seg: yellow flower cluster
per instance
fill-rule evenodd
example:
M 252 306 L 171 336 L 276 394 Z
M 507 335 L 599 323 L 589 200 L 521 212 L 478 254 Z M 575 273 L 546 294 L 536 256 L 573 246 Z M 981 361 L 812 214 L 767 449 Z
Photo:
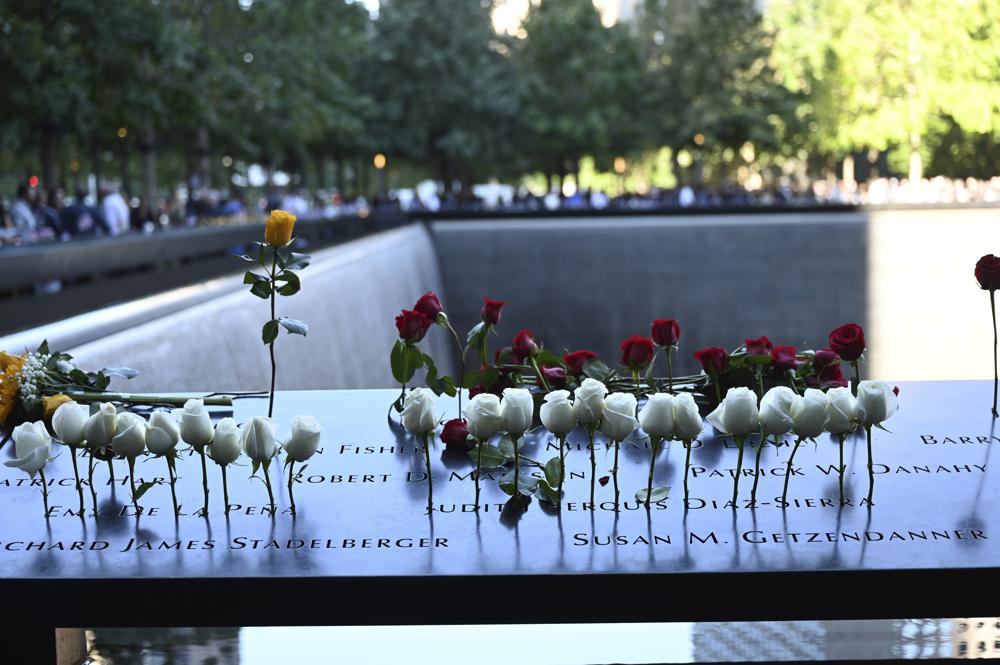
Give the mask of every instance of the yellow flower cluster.
M 0 425 L 4 425 L 14 406 L 18 390 L 18 376 L 24 363 L 25 356 L 8 354 L 0 351 Z

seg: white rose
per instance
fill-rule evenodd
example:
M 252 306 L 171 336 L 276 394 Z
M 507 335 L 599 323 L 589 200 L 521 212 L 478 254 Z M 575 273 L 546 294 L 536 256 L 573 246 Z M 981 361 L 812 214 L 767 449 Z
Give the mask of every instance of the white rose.
M 521 388 L 505 388 L 501 402 L 501 408 L 502 428 L 513 438 L 518 438 L 531 428 L 534 408 L 533 400 L 529 390 Z
M 124 411 L 116 416 L 116 433 L 112 441 L 112 449 L 116 454 L 133 459 L 143 453 L 145 449 L 146 430 L 147 426 L 145 419 L 135 413 Z
M 113 403 L 100 403 L 95 413 L 89 417 L 84 426 L 83 434 L 89 448 L 96 449 L 110 447 L 116 429 L 116 419 L 117 411 Z
M 254 416 L 251 420 L 244 423 L 240 426 L 242 448 L 252 460 L 262 463 L 266 462 L 273 458 L 277 450 L 275 439 L 275 430 L 276 424 L 273 419 L 261 416 Z
M 674 399 L 669 393 L 654 393 L 649 396 L 647 402 L 639 413 L 639 422 L 642 428 L 650 437 L 667 440 L 671 439 L 675 436 L 674 419 Z
M 897 398 L 893 391 L 885 382 L 866 380 L 860 382 L 858 386 L 857 403 L 857 413 L 859 422 L 866 427 L 882 423 L 893 415 L 898 408 Z
M 481 393 L 470 399 L 464 410 L 464 414 L 467 421 L 470 434 L 480 440 L 485 441 L 499 432 L 502 428 L 501 405 L 500 398 L 496 395 L 489 393 Z
M 586 378 L 574 392 L 574 411 L 579 422 L 585 425 L 594 425 L 600 422 L 603 417 L 604 400 L 609 391 L 603 383 L 591 378 Z
M 321 424 L 313 416 L 301 415 L 291 419 L 291 437 L 284 445 L 284 449 L 289 460 L 296 462 L 304 462 L 315 454 L 319 446 L 321 431 Z
M 63 404 L 57 409 L 52 418 L 52 427 L 61 441 L 72 446 L 78 446 L 85 440 L 84 433 L 84 426 L 89 416 L 89 408 L 85 405 L 70 401 Z
M 185 403 L 180 415 L 180 434 L 182 439 L 192 447 L 200 448 L 212 442 L 213 430 L 211 419 L 202 399 L 189 399 Z
M 573 406 L 569 399 L 570 393 L 566 390 L 556 390 L 545 395 L 543 403 L 540 407 L 540 418 L 542 423 L 549 431 L 558 436 L 565 436 L 576 428 L 577 420 Z
M 683 441 L 692 441 L 698 437 L 703 427 L 703 422 L 697 405 L 692 395 L 688 393 L 681 393 L 673 397 L 674 421 L 675 437 Z
M 814 438 L 823 432 L 826 424 L 827 416 L 826 412 L 827 406 L 827 398 L 825 393 L 818 389 L 808 388 L 802 396 L 796 396 L 792 403 L 791 414 L 793 422 L 792 429 L 796 435 L 802 438 Z
M 221 419 L 216 425 L 212 442 L 208 447 L 208 452 L 213 461 L 222 466 L 226 466 L 238 459 L 242 452 L 241 434 L 235 420 L 229 416 Z
M 12 433 L 16 459 L 5 461 L 6 466 L 20 469 L 33 478 L 47 463 L 51 450 L 52 441 L 43 422 L 27 422 L 15 427 Z
M 766 392 L 761 400 L 759 414 L 759 421 L 764 437 L 787 434 L 792 428 L 793 423 L 791 415 L 791 407 L 796 395 L 795 391 L 786 386 L 775 386 Z
M 419 387 L 408 391 L 405 396 L 403 410 L 401 414 L 401 419 L 405 428 L 411 432 L 421 434 L 433 431 L 437 425 L 438 417 L 435 413 L 435 395 L 428 389 Z
M 827 413 L 828 421 L 825 428 L 830 432 L 836 434 L 845 434 L 853 431 L 857 425 L 857 402 L 850 389 L 846 387 L 837 387 L 827 391 Z
M 599 430 L 611 440 L 620 442 L 625 440 L 638 426 L 638 422 L 635 416 L 637 404 L 635 396 L 630 393 L 612 393 L 604 399 L 603 418 Z
M 176 447 L 180 439 L 179 425 L 172 413 L 162 410 L 156 410 L 151 414 L 146 434 L 146 445 L 148 450 L 158 456 L 164 455 Z
M 741 436 L 757 431 L 759 424 L 759 413 L 756 394 L 747 387 L 735 387 L 729 389 L 723 401 L 707 416 L 707 420 L 719 431 L 729 435 Z

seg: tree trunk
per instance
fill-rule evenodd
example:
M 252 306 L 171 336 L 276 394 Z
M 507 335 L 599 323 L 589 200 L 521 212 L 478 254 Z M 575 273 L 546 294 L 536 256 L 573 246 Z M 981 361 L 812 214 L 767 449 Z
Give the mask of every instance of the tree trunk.
M 156 187 L 156 166 L 155 137 L 151 129 L 144 134 L 140 148 L 142 155 L 142 217 L 144 221 L 154 218 Z
M 336 187 L 342 199 L 346 200 L 345 179 L 345 164 L 342 156 L 338 155 L 335 160 L 336 176 Z
M 121 188 L 124 196 L 128 193 L 129 195 L 134 194 L 130 179 L 129 156 L 128 146 L 126 142 L 122 140 L 120 147 Z
M 909 165 L 909 171 L 908 175 L 911 187 L 915 186 L 921 180 L 923 172 L 922 157 L 920 152 L 921 140 L 920 135 L 916 132 L 911 132 L 909 146 L 910 146 Z
M 91 158 L 91 169 L 95 182 L 95 186 L 99 192 L 102 185 L 102 175 L 101 152 L 96 140 L 92 139 L 90 144 Z
M 209 131 L 206 126 L 201 126 L 197 129 L 196 138 L 196 155 L 197 153 L 196 174 L 199 181 L 198 186 L 206 188 L 211 187 Z
M 842 164 L 842 178 L 846 190 L 852 192 L 856 190 L 855 161 L 853 155 L 849 154 L 844 157 Z
M 43 124 L 40 131 L 41 186 L 48 189 L 58 186 L 56 168 L 57 168 L 58 140 L 57 130 L 49 124 Z
M 324 189 L 327 183 L 326 176 L 326 161 L 323 155 L 317 151 L 314 157 L 315 183 L 316 189 Z

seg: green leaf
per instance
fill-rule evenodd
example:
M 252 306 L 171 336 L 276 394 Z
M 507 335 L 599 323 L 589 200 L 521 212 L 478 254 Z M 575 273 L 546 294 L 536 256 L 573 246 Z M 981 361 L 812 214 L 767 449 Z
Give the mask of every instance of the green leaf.
M 653 503 L 664 500 L 668 497 L 671 488 L 667 486 L 661 487 L 654 487 L 651 494 L 651 501 Z M 646 503 L 647 488 L 644 488 L 637 491 L 635 495 L 637 501 L 641 503 Z
M 481 335 L 485 333 L 486 327 L 486 323 L 481 321 L 467 332 L 466 342 L 467 348 L 471 348 L 475 346 L 475 343 Z
M 291 254 L 291 249 L 286 245 L 279 247 L 275 250 L 275 258 L 277 266 L 282 269 L 286 268 Z
M 50 351 L 49 346 L 47 339 L 46 339 L 37 347 L 36 352 L 43 355 L 49 355 Z
M 409 383 L 413 377 L 417 369 L 422 363 L 422 355 L 418 348 L 401 340 L 397 340 L 392 350 L 390 357 L 390 363 L 394 378 L 402 385 Z
M 290 252 L 290 256 L 285 266 L 285 269 L 290 270 L 298 270 L 307 267 L 311 262 L 311 256 L 307 254 L 303 253 Z
M 396 381 L 401 384 L 405 384 L 409 380 L 404 373 L 404 365 L 405 361 L 404 357 L 403 348 L 404 344 L 402 340 L 397 340 L 393 346 L 390 355 L 390 365 L 393 376 Z
M 136 490 L 134 498 L 136 501 L 144 495 L 149 489 L 155 485 L 155 483 L 147 481 L 143 481 Z
M 265 281 L 261 282 L 255 282 L 249 291 L 256 296 L 263 299 L 267 299 L 271 296 L 272 290 L 272 286 L 270 281 Z
M 248 254 L 241 254 L 236 257 L 244 261 L 252 263 L 257 263 L 257 258 L 253 257 Z
M 544 473 L 549 485 L 553 487 L 558 487 L 561 478 L 560 459 L 558 455 L 547 461 L 544 467 Z
M 512 461 L 515 456 L 515 452 L 513 440 L 508 435 L 504 434 L 500 440 L 498 448 L 500 452 L 508 461 Z M 517 449 L 519 450 L 523 449 L 524 443 L 524 437 L 519 437 Z
M 748 365 L 769 365 L 771 362 L 771 356 L 763 354 L 758 354 L 756 355 L 750 355 L 746 356 Z
M 303 335 L 301 336 L 306 336 L 308 332 L 308 326 L 300 320 L 293 319 L 286 317 L 279 317 L 278 320 L 281 326 L 285 328 L 289 333 Z
M 518 478 L 518 493 L 528 496 L 534 493 L 539 483 L 539 478 L 522 471 Z M 510 496 L 514 495 L 514 469 L 506 472 L 499 482 L 500 489 Z
M 535 359 L 539 366 L 553 366 L 562 367 L 564 364 L 561 357 L 550 351 L 546 350 L 541 350 L 535 355 Z
M 262 328 L 262 340 L 265 345 L 272 343 L 276 339 L 279 329 L 279 324 L 278 320 L 272 319 L 264 324 Z
M 260 282 L 269 282 L 269 277 L 255 273 L 251 271 L 247 271 L 244 276 L 243 284 L 254 284 Z
M 260 461 L 255 459 L 253 460 L 252 461 L 252 472 L 251 476 L 257 475 L 256 474 L 260 467 Z
M 537 487 L 542 499 L 553 505 L 558 505 L 561 497 L 557 486 L 552 485 L 544 479 L 538 481 Z
M 607 377 L 611 374 L 611 369 L 602 361 L 598 359 L 593 359 L 584 364 L 583 371 L 585 377 L 592 378 L 602 381 L 606 381 Z
M 482 469 L 501 467 L 509 461 L 496 447 L 486 444 L 482 444 L 481 465 Z M 475 464 L 477 459 L 479 446 L 467 452 L 469 456 Z
M 283 296 L 289 296 L 293 295 L 301 289 L 299 277 L 294 273 L 287 270 L 278 274 L 275 278 L 275 282 L 284 282 L 284 284 L 277 287 L 277 293 Z
M 106 367 L 101 370 L 105 375 L 119 377 L 127 379 L 132 379 L 139 375 L 139 371 L 126 367 Z

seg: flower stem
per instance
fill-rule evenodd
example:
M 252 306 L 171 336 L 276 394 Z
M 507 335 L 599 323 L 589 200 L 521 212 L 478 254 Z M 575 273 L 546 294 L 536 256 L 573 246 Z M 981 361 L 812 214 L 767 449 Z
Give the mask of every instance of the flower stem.
M 75 481 L 75 483 L 79 498 L 79 508 L 80 516 L 84 517 L 84 499 L 81 480 L 79 473 L 76 447 L 70 447 L 70 451 Z
M 449 322 L 445 325 L 454 338 L 458 351 L 458 356 L 459 368 L 457 386 L 458 408 L 458 417 L 462 418 L 462 385 L 464 381 L 465 351 L 460 339 L 457 333 Z
M 207 476 L 207 467 L 204 446 L 199 447 L 199 452 L 201 459 L 201 463 L 203 474 L 204 509 L 204 515 L 208 516 L 208 508 L 209 492 Z
M 739 435 L 734 437 L 734 439 L 738 445 L 738 458 L 736 472 L 734 480 L 734 489 L 732 501 L 734 509 L 737 507 L 738 489 L 740 478 L 742 474 L 742 464 L 744 452 L 744 446 L 745 436 Z
M 129 476 L 131 493 L 132 503 L 137 515 L 139 514 L 139 508 L 137 503 L 135 482 L 134 477 L 134 467 L 135 461 L 133 457 L 127 457 L 127 460 L 129 468 Z
M 174 467 L 173 451 L 169 451 L 165 457 L 168 468 L 168 476 L 170 484 L 170 488 L 175 517 L 179 512 L 176 495 L 176 491 L 175 487 L 176 483 L 176 477 Z
M 47 520 L 49 516 L 48 495 L 48 491 L 46 477 L 45 479 L 44 469 L 40 469 L 39 472 L 40 477 L 43 486 L 42 489 L 43 496 L 44 516 Z
M 269 351 L 271 367 L 271 378 L 269 395 L 268 414 L 268 418 L 272 417 L 275 391 L 276 367 L 274 349 L 275 339 L 269 343 Z M 270 274 L 271 281 L 270 298 L 270 308 L 271 316 L 270 320 L 275 320 L 276 316 L 276 289 L 277 287 L 275 279 L 276 265 L 276 252 L 272 252 L 272 264 Z
M 719 375 L 713 373 L 711 376 L 712 382 L 714 386 L 715 394 L 718 404 L 721 404 L 722 400 L 720 384 L 719 383 Z
M 860 360 L 856 359 L 851 361 L 854 371 L 854 379 L 852 387 L 852 393 L 856 398 L 858 390 L 858 387 L 860 383 L 860 370 L 859 361 Z
M 787 500 L 786 500 L 789 481 L 792 471 L 792 466 L 794 457 L 802 441 L 802 437 L 797 437 L 791 453 L 786 464 L 786 472 L 782 497 L 782 503 L 787 505 Z
M 95 490 L 93 475 L 95 463 L 95 459 L 92 450 L 89 458 L 88 477 L 88 482 L 92 498 L 92 502 L 95 518 L 97 517 L 98 513 L 96 488 Z
M 428 515 L 433 511 L 433 483 L 431 466 L 430 447 L 431 437 L 434 435 L 431 433 L 425 433 L 424 437 L 425 459 L 428 484 Z M 515 481 L 515 495 L 516 493 L 516 479 Z M 515 451 L 516 449 L 516 440 L 515 442 Z
M 614 439 L 614 452 L 613 471 L 612 475 L 615 497 L 615 510 L 618 511 L 619 491 L 618 473 L 619 469 L 619 458 L 620 442 Z
M 995 289 L 989 291 L 990 296 L 991 310 L 993 324 L 994 338 L 993 342 L 994 358 L 994 371 L 995 369 L 992 414 L 995 419 L 998 415 L 997 405 L 998 391 L 998 363 L 998 346 L 997 326 L 995 300 Z
M 518 445 L 518 438 L 514 437 L 513 439 L 514 455 L 514 480 L 513 497 L 517 497 L 519 492 L 519 481 L 520 459 L 520 453 Z
M 475 480 L 475 510 L 478 512 L 480 505 L 480 488 L 481 464 L 482 450 L 484 443 L 481 439 L 477 438 L 476 440 L 477 444 L 477 454 Z
M 290 506 L 293 516 L 296 512 L 293 489 L 293 485 L 294 473 L 293 475 L 294 460 L 289 460 L 288 479 L 288 489 Z
M 588 436 L 588 440 L 590 452 L 591 470 L 590 476 L 591 482 L 590 493 L 591 506 L 592 510 L 595 496 L 596 466 L 595 446 L 594 435 L 594 425 L 588 424 L 586 427 Z
M 754 480 L 751 493 L 751 505 L 756 506 L 756 493 L 758 485 L 760 473 L 760 461 L 762 452 L 766 444 L 767 437 L 762 430 L 760 440 L 755 457 L 755 465 Z
M 670 344 L 666 349 L 666 357 L 668 380 L 668 392 L 673 393 L 672 361 L 673 354 L 675 346 Z
M 197 394 L 185 395 L 170 395 L 92 392 L 76 392 L 68 388 L 65 392 L 75 401 L 82 403 L 99 402 L 120 402 L 135 405 L 163 405 L 182 406 L 192 395 L 197 396 Z M 232 406 L 234 400 L 228 395 L 213 395 L 200 397 L 206 406 Z
M 685 508 L 687 508 L 688 498 L 689 498 L 688 483 L 690 465 L 691 449 L 694 442 L 689 440 L 683 443 L 686 450 L 685 457 L 684 488 Z
M 540 369 L 535 358 L 531 356 L 531 362 L 532 366 L 535 371 L 537 376 L 541 382 L 544 389 L 546 393 L 551 392 L 551 387 L 548 382 L 545 376 Z
M 557 490 L 560 500 L 560 508 L 561 508 L 563 492 L 563 488 L 565 472 L 565 464 L 566 442 L 567 435 L 564 434 L 558 437 L 559 443 L 559 462 L 560 476 Z
M 844 477 L 845 473 L 844 458 L 844 446 L 846 435 L 842 433 L 839 436 L 839 491 L 841 504 L 844 500 Z
M 113 453 L 107 450 L 108 458 L 106 459 L 109 471 L 110 479 L 113 483 L 115 481 L 115 477 L 113 463 Z
M 276 510 L 275 502 L 272 485 L 270 479 L 269 471 L 270 461 L 268 463 L 263 465 L 265 483 L 269 498 L 272 519 L 273 518 Z
M 651 449 L 650 462 L 647 487 L 646 504 L 647 510 L 651 504 L 651 497 L 656 458 L 662 439 L 658 438 L 651 439 Z
M 869 505 L 872 505 L 874 484 L 874 478 L 872 452 L 872 428 L 870 425 L 866 427 L 866 432 L 868 456 L 868 471 L 870 487 L 869 486 L 868 501 Z
M 757 386 L 758 400 L 762 400 L 764 392 L 763 381 L 763 367 L 758 365 L 756 369 Z

